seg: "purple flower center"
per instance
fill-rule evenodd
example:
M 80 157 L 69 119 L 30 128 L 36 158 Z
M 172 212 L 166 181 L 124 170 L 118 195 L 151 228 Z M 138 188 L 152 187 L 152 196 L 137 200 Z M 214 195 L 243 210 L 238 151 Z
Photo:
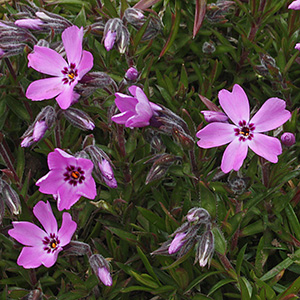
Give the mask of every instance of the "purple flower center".
M 64 179 L 64 180 L 70 182 L 68 183 L 76 187 L 77 183 L 81 184 L 85 180 L 84 171 L 79 167 L 75 168 L 75 166 L 70 166 L 66 167 L 66 169 L 68 171 L 63 174 L 65 178 Z
M 61 71 L 65 76 L 62 80 L 64 84 L 70 83 L 68 84 L 71 85 L 71 83 L 75 81 L 75 80 L 78 75 L 78 70 L 76 69 L 76 65 L 73 63 L 71 63 L 69 67 L 63 67 L 65 68 Z
M 253 123 L 249 124 L 247 124 L 245 120 L 239 122 L 239 127 L 238 127 L 234 129 L 236 137 L 237 136 L 239 136 L 239 141 L 246 141 L 248 138 L 248 140 L 252 140 L 253 136 L 253 133 L 252 133 L 255 128 Z
M 48 237 L 46 236 L 43 241 L 42 241 L 45 246 L 43 249 L 48 253 L 53 253 L 59 248 L 60 240 L 59 242 L 58 236 L 55 235 L 57 234 L 51 233 L 50 234 Z

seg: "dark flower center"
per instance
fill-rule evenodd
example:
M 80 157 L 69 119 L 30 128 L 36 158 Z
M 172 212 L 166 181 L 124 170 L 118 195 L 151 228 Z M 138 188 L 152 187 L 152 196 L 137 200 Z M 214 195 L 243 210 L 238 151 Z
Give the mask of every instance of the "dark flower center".
M 66 181 L 68 181 L 68 183 L 74 186 L 75 186 L 79 183 L 80 185 L 85 180 L 84 171 L 80 168 L 82 167 L 69 166 L 67 167 L 66 168 L 66 172 L 62 175 L 66 178 L 63 179 Z
M 247 124 L 247 122 L 243 120 L 239 122 L 239 127 L 238 127 L 234 129 L 236 137 L 237 136 L 239 136 L 239 140 L 241 141 L 252 140 L 253 136 L 253 130 L 255 129 L 254 124 Z
M 43 249 L 48 253 L 53 253 L 57 250 L 60 243 L 60 241 L 57 236 L 53 233 L 52 233 L 48 236 L 44 237 L 43 244 L 45 245 Z
M 73 63 L 71 63 L 69 67 L 63 67 L 65 68 L 61 71 L 65 76 L 62 80 L 64 84 L 68 84 L 70 85 L 75 80 L 78 75 L 78 70 L 76 69 L 76 65 Z

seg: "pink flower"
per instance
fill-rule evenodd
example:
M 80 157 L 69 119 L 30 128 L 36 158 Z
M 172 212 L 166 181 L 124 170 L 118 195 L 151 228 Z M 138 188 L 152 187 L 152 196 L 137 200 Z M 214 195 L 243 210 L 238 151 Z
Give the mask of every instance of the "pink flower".
M 296 0 L 292 2 L 288 7 L 288 9 L 299 10 L 300 10 L 300 0 Z
M 89 199 L 94 199 L 96 195 L 96 187 L 95 182 L 92 176 L 93 164 L 89 159 L 81 158 L 76 158 L 72 156 L 60 149 L 56 148 L 54 152 L 49 153 L 48 158 L 48 164 L 50 171 L 43 177 L 37 181 L 36 185 L 39 186 L 39 191 L 46 194 L 51 194 L 58 200 L 57 204 L 58 210 L 68 209 L 79 200 L 80 197 L 83 196 Z
M 106 267 L 99 267 L 98 270 L 98 274 L 97 272 L 98 277 L 103 283 L 106 286 L 112 286 L 112 282 L 113 283 L 111 275 L 109 271 Z
M 42 79 L 32 82 L 29 86 L 26 92 L 26 97 L 34 101 L 49 99 L 55 97 L 59 105 L 62 109 L 67 109 L 78 96 L 73 90 L 78 81 L 93 67 L 93 58 L 92 53 L 82 50 L 83 30 L 82 26 L 80 29 L 76 26 L 71 26 L 62 32 L 62 39 L 66 53 L 68 62 L 59 54 L 53 50 L 46 47 L 34 46 L 34 52 L 28 55 L 28 67 L 31 67 L 40 72 L 45 74 L 55 76 L 50 78 Z
M 35 30 L 41 30 L 43 28 L 44 22 L 42 20 L 38 19 L 26 18 L 28 19 L 23 19 L 17 20 L 13 23 L 17 26 L 23 28 Z
M 221 166 L 222 171 L 226 173 L 233 169 L 236 171 L 240 169 L 247 155 L 248 147 L 258 155 L 273 163 L 277 163 L 278 157 L 282 152 L 280 141 L 276 138 L 266 135 L 260 133 L 274 129 L 285 123 L 290 118 L 291 113 L 285 109 L 286 105 L 285 101 L 278 98 L 272 98 L 268 99 L 254 116 L 249 121 L 250 115 L 250 111 L 248 99 L 244 91 L 240 86 L 235 84 L 232 93 L 224 89 L 219 92 L 219 98 L 220 104 L 224 111 L 234 124 L 217 122 L 211 123 L 201 130 L 197 132 L 197 137 L 201 139 L 197 143 L 200 148 L 212 148 L 230 143 L 226 149 L 223 155 Z
M 8 234 L 22 244 L 26 246 L 22 250 L 18 258 L 17 263 L 25 268 L 37 268 L 42 264 L 49 268 L 55 263 L 59 252 L 63 250 L 63 247 L 69 243 L 78 225 L 72 220 L 70 213 L 63 213 L 62 225 L 60 229 L 57 228 L 57 223 L 48 200 L 47 203 L 41 201 L 37 203 L 33 209 L 34 214 L 44 228 L 43 230 L 34 224 L 26 221 L 16 222 L 12 222 L 14 227 L 14 228 L 8 231 Z
M 116 38 L 117 34 L 116 32 L 108 31 L 105 37 L 104 41 L 104 45 L 107 51 L 109 51 L 113 48 Z
M 142 89 L 136 86 L 129 87 L 129 91 L 134 97 L 130 96 L 120 93 L 115 94 L 116 97 L 115 102 L 118 108 L 122 113 L 115 115 L 110 119 L 115 122 L 119 124 L 125 124 L 126 127 L 142 127 L 150 125 L 150 120 L 154 114 L 158 111 L 163 109 L 161 107 L 149 101 Z

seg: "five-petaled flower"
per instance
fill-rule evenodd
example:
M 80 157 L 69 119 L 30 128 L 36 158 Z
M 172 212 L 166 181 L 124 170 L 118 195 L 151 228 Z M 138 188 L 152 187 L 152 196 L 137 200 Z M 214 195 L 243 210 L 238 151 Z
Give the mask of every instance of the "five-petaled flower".
M 149 101 L 142 89 L 138 87 L 133 85 L 133 86 L 129 87 L 129 92 L 134 96 L 129 96 L 125 94 L 119 93 L 115 94 L 116 98 L 115 101 L 116 105 L 121 112 L 120 114 L 114 115 L 111 119 L 115 122 L 119 124 L 123 124 L 127 127 L 142 127 L 150 125 L 150 120 L 155 113 L 156 115 L 156 111 L 162 110 L 161 107 Z
M 83 158 L 77 158 L 72 156 L 60 149 L 56 148 L 54 152 L 49 153 L 48 158 L 48 164 L 50 171 L 43 177 L 38 180 L 36 184 L 39 186 L 39 191 L 46 194 L 52 194 L 57 200 L 57 204 L 58 210 L 68 209 L 79 200 L 80 197 L 83 196 L 90 199 L 94 199 L 96 195 L 96 187 L 95 182 L 92 176 L 93 164 L 89 159 Z
M 62 32 L 62 39 L 68 62 L 59 54 L 50 48 L 38 46 L 34 46 L 34 52 L 28 55 L 28 66 L 44 74 L 55 76 L 55 77 L 42 79 L 32 82 L 29 86 L 26 92 L 26 97 L 34 101 L 49 99 L 56 97 L 56 100 L 62 109 L 66 109 L 71 105 L 73 100 L 78 99 L 78 95 L 73 90 L 78 81 L 93 67 L 93 57 L 90 52 L 82 50 L 83 28 L 79 28 L 76 26 L 71 26 Z
M 201 139 L 197 143 L 200 148 L 212 148 L 230 143 L 226 149 L 222 157 L 221 168 L 223 172 L 228 173 L 231 169 L 238 171 L 247 155 L 248 150 L 248 146 L 258 155 L 273 163 L 278 162 L 278 156 L 283 152 L 279 139 L 260 133 L 272 130 L 282 125 L 291 117 L 291 113 L 285 109 L 286 105 L 285 101 L 278 98 L 272 98 L 268 99 L 254 116 L 250 120 L 250 111 L 248 99 L 244 91 L 240 86 L 235 84 L 231 93 L 224 89 L 220 91 L 218 95 L 221 107 L 234 124 L 218 122 L 211 123 L 201 130 L 197 132 L 197 137 Z
M 57 222 L 53 213 L 49 202 L 40 201 L 34 206 L 33 211 L 34 214 L 44 228 L 44 230 L 32 223 L 24 221 L 16 222 L 12 222 L 14 228 L 8 231 L 8 234 L 22 244 L 26 246 L 22 250 L 18 258 L 17 263 L 25 268 L 36 268 L 43 264 L 45 266 L 49 268 L 56 262 L 58 254 L 70 241 L 72 236 L 77 228 L 77 224 L 72 219 L 70 214 L 65 212 L 62 217 L 62 224 L 60 229 L 58 230 Z

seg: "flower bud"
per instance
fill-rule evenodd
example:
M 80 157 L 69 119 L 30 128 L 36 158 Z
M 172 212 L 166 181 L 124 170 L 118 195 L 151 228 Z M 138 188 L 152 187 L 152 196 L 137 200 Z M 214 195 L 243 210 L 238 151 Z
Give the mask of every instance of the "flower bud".
M 157 17 L 151 16 L 149 23 L 143 36 L 142 39 L 144 41 L 152 39 L 158 35 L 158 34 L 162 32 L 162 27 L 161 20 Z
M 125 79 L 131 81 L 136 81 L 139 75 L 139 72 L 134 67 L 130 67 L 127 71 L 125 75 Z
M 247 178 L 235 177 L 228 181 L 229 185 L 229 186 L 234 193 L 240 195 L 244 193 L 246 189 L 249 182 L 249 178 Z
M 138 29 L 142 26 L 145 22 L 144 14 L 143 14 L 142 10 L 133 8 L 127 8 L 124 13 L 124 16 L 127 21 L 131 24 Z
M 24 19 L 16 20 L 14 23 L 15 25 L 19 27 L 34 30 L 39 30 L 43 29 L 44 22 L 43 21 L 39 19 L 35 19 L 27 18 L 28 19 Z
M 128 30 L 125 26 L 122 26 L 121 28 L 120 35 L 119 39 L 116 42 L 118 50 L 121 54 L 124 54 L 126 50 L 128 45 L 129 45 L 130 38 L 130 34 Z
M 103 37 L 104 35 L 104 45 L 107 51 L 110 51 L 113 47 L 116 41 L 118 41 L 120 37 L 121 33 L 121 29 L 123 25 L 122 20 L 118 18 L 113 18 L 115 19 L 109 19 L 105 25 L 104 30 Z
M 95 125 L 89 115 L 84 112 L 81 110 L 75 108 L 69 107 L 68 109 L 63 111 L 65 118 L 74 126 L 80 129 L 85 131 L 94 129 Z
M 187 234 L 182 232 L 181 233 L 177 233 L 171 243 L 169 247 L 168 252 L 169 254 L 173 254 L 179 251 L 180 248 L 184 245 L 186 241 L 185 238 Z
M 90 255 L 91 253 L 91 249 L 89 245 L 85 243 L 77 241 L 70 241 L 70 243 L 64 247 L 65 255 L 75 255 L 79 256 L 86 255 Z
M 37 142 L 42 139 L 47 130 L 51 128 L 53 125 L 56 119 L 56 114 L 54 108 L 50 106 L 48 106 L 42 109 L 42 110 L 37 116 L 34 122 L 25 132 L 21 138 L 23 140 L 21 143 L 21 147 L 27 147 L 31 146 L 34 142 Z
M 204 224 L 205 224 L 209 223 L 211 218 L 210 215 L 207 210 L 206 210 L 202 208 L 196 207 L 191 209 L 190 209 L 187 214 L 186 217 L 189 223 Z
M 228 119 L 227 115 L 225 113 L 217 111 L 202 111 L 200 112 L 204 115 L 204 119 L 209 123 L 214 122 L 226 122 Z
M 27 45 L 23 43 L 17 43 L 13 44 L 14 43 L 10 44 L 0 44 L 0 58 L 3 58 L 17 55 L 21 53 L 23 53 L 24 49 Z
M 291 147 L 296 141 L 295 136 L 294 134 L 289 132 L 286 132 L 282 134 L 281 139 L 282 143 L 287 147 Z
M 107 160 L 103 158 L 98 164 L 102 175 L 102 178 L 107 185 L 112 188 L 117 188 L 117 182 L 114 176 L 114 174 L 112 168 L 110 164 Z
M 20 199 L 16 191 L 13 189 L 11 187 L 7 182 L 1 179 L 0 178 L 2 187 L 1 193 L 4 200 L 11 213 L 17 215 L 21 213 L 21 204 Z
M 114 174 L 112 168 L 113 164 L 108 156 L 103 150 L 98 147 L 94 145 L 89 145 L 91 146 L 87 146 L 84 150 L 89 154 L 94 165 L 94 170 L 96 175 L 100 177 L 102 181 L 110 187 L 113 188 L 117 188 L 117 182 L 114 176 Z
M 196 249 L 195 264 L 198 260 L 200 266 L 203 267 L 210 264 L 210 261 L 214 252 L 214 237 L 212 231 L 208 230 L 201 236 L 197 245 Z
M 103 283 L 103 284 L 107 286 L 111 286 L 113 282 L 112 279 L 110 272 L 110 268 L 109 265 L 103 256 L 99 254 L 94 254 L 89 258 L 89 262 L 91 267 L 93 271 Z

